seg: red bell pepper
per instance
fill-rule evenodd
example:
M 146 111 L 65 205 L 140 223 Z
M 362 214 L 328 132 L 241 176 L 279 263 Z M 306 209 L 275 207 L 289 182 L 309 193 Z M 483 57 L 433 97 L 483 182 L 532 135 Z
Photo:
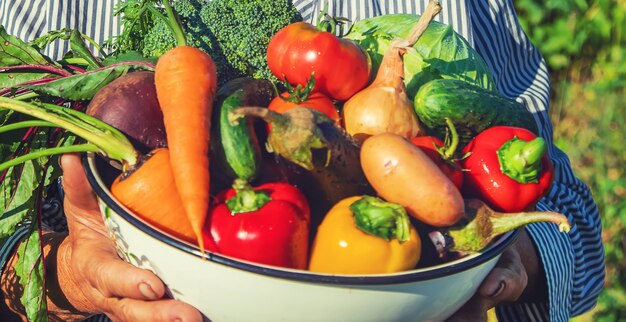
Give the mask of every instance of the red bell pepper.
M 461 162 L 455 156 L 459 141 L 459 138 L 455 128 L 450 119 L 446 119 L 448 126 L 448 133 L 445 138 L 445 142 L 434 136 L 420 136 L 412 138 L 411 142 L 422 150 L 454 184 L 457 188 L 461 189 L 462 187 L 464 174 L 461 169 Z
M 219 194 L 211 208 L 205 231 L 205 238 L 212 237 L 217 246 L 217 252 L 228 256 L 264 264 L 304 270 L 307 266 L 309 243 L 310 209 L 305 196 L 299 189 L 287 183 L 280 182 L 263 184 L 253 188 L 245 180 L 237 179 L 231 188 Z
M 464 149 L 465 153 L 469 154 L 462 162 L 464 170 L 464 183 L 462 191 L 465 197 L 475 197 L 482 200 L 494 209 L 505 212 L 517 212 L 531 210 L 541 198 L 548 192 L 551 187 L 554 175 L 553 165 L 547 153 L 547 146 L 545 141 L 530 131 L 522 128 L 505 126 L 496 126 L 487 129 L 478 134 Z

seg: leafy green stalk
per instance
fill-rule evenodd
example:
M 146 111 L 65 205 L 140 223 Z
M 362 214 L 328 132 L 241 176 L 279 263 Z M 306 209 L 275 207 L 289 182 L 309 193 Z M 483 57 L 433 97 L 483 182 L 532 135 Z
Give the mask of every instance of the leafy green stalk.
M 40 72 L 34 72 L 26 73 L 22 71 L 13 72 L 4 70 L 6 67 L 15 66 L 26 65 L 49 66 L 53 65 L 48 58 L 43 55 L 36 49 L 18 38 L 7 33 L 4 27 L 0 26 L 0 60 L 1 64 L 0 81 L 0 88 L 9 88 L 21 83 L 43 78 L 48 76 L 49 71 L 43 70 Z
M 163 1 L 163 5 L 167 14 L 169 28 L 172 30 L 178 46 L 183 46 L 187 45 L 186 37 L 184 32 L 182 28 L 182 24 L 179 18 L 170 5 L 169 0 Z
M 132 69 L 138 69 L 149 70 L 153 69 L 153 65 L 145 62 L 134 61 L 132 62 L 121 62 L 112 64 L 105 67 L 91 70 L 87 72 L 60 78 L 40 84 L 32 85 L 17 85 L 16 87 L 29 89 L 41 93 L 56 97 L 74 101 L 81 100 L 89 100 L 103 87 L 114 80 L 127 73 Z
M 97 151 L 130 166 L 136 163 L 138 156 L 131 144 L 120 132 L 100 121 L 75 110 L 32 100 L 38 98 L 61 105 L 69 103 L 77 110 L 103 86 L 133 69 L 154 69 L 154 63 L 136 54 L 107 56 L 96 42 L 75 30 L 65 29 L 50 33 L 30 44 L 8 33 L 0 25 L 0 101 L 0 162 L 5 161 L 0 167 L 0 224 L 0 239 L 10 236 L 26 223 L 27 237 L 18 250 L 17 276 L 24 291 L 22 299 L 29 321 L 47 321 L 44 266 L 42 259 L 41 236 L 41 205 L 46 187 L 61 174 L 57 164 L 51 162 L 51 155 L 70 152 Z M 54 61 L 40 52 L 41 48 L 56 40 L 69 40 L 72 54 L 59 61 Z M 78 145 L 72 145 L 76 136 L 72 132 L 86 139 L 90 143 Z M 40 120 L 23 121 L 18 113 L 27 114 Z M 89 43 L 97 50 L 104 60 L 94 56 L 89 49 Z M 65 130 L 44 127 L 59 127 Z
M 85 37 L 91 39 L 76 30 L 70 30 L 70 48 L 74 54 L 74 55 L 79 57 L 84 58 L 90 68 L 99 68 L 103 67 L 102 62 L 98 58 L 93 55 L 85 43 L 84 40 Z M 92 39 L 92 44 L 95 44 L 96 48 L 100 48 Z M 107 56 L 102 52 L 100 53 L 104 56 Z
M 37 127 L 51 127 L 55 125 L 49 122 L 37 120 L 31 120 L 29 121 L 25 121 L 13 123 L 2 126 L 0 126 L 0 133 L 6 132 L 10 131 L 24 128 Z
M 75 110 L 41 102 L 29 103 L 10 98 L 0 97 L 0 107 L 31 116 L 74 133 L 90 142 L 86 144 L 64 146 L 53 148 L 42 148 L 28 154 L 18 156 L 0 165 L 0 171 L 23 163 L 26 169 L 32 170 L 32 176 L 27 176 L 28 172 L 20 172 L 16 187 L 11 187 L 11 181 L 4 180 L 0 183 L 1 193 L 9 192 L 17 198 L 2 199 L 3 213 L 0 222 L 0 231 L 4 237 L 15 232 L 20 223 L 28 222 L 33 209 L 39 209 L 38 205 L 43 196 L 42 189 L 47 183 L 48 158 L 44 167 L 38 167 L 38 162 L 27 161 L 61 153 L 90 151 L 99 152 L 121 162 L 128 168 L 136 164 L 138 156 L 132 145 L 122 133 L 102 121 Z M 47 312 L 45 290 L 45 282 L 40 235 L 41 231 L 38 220 L 31 218 L 28 230 L 30 234 L 27 240 L 23 242 L 18 250 L 18 263 L 16 267 L 16 273 L 24 290 L 21 300 L 30 321 L 47 321 Z M 4 128 L 23 128 L 27 125 L 33 125 L 35 121 L 25 121 L 4 126 Z M 46 147 L 53 144 L 59 131 L 55 131 L 52 136 L 40 140 Z M 39 194 L 32 194 L 37 189 Z
M 31 116 L 54 124 L 58 127 L 65 129 L 86 140 L 99 148 L 101 153 L 112 159 L 120 161 L 126 166 L 132 167 L 137 163 L 138 153 L 125 135 L 115 128 L 95 118 L 81 112 L 47 103 L 28 103 L 9 98 L 0 97 L 0 108 L 5 108 Z
M 94 47 L 98 51 L 101 56 L 106 56 L 106 54 L 101 46 L 94 40 L 85 34 L 73 29 L 67 28 L 51 31 L 46 34 L 39 37 L 35 39 L 30 42 L 31 45 L 37 47 L 38 49 L 42 49 L 49 44 L 57 40 L 71 40 L 72 38 L 79 39 L 81 42 L 86 41 Z
M 0 171 L 2 171 L 9 168 L 23 163 L 30 160 L 37 159 L 43 157 L 69 153 L 92 152 L 100 152 L 100 149 L 96 145 L 92 144 L 81 144 L 79 145 L 75 145 L 51 148 L 40 150 L 19 156 L 15 158 L 2 163 L 0 163 Z

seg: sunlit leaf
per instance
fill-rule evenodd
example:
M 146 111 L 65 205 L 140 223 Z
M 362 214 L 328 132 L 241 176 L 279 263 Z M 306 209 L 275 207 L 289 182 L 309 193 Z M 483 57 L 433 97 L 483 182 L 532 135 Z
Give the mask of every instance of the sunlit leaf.
M 469 44 L 465 39 L 454 31 L 451 26 L 432 21 L 426 31 L 413 47 L 416 51 L 409 51 L 403 56 L 405 68 L 405 81 L 408 97 L 413 97 L 421 85 L 433 79 L 440 78 L 449 78 L 460 79 L 487 89 L 494 89 L 493 77 L 490 70 L 482 58 Z M 354 24 L 346 38 L 356 41 L 361 47 L 365 48 L 372 59 L 374 75 L 379 65 L 383 56 L 393 39 L 398 37 L 405 38 L 419 19 L 419 15 L 401 14 L 395 15 L 386 15 L 360 20 Z
M 28 319 L 32 321 L 44 322 L 48 321 L 47 306 L 46 298 L 44 290 L 44 280 L 42 251 L 39 231 L 34 229 L 26 240 L 22 242 L 18 250 L 18 261 L 15 267 L 16 273 L 23 287 L 23 294 L 20 300 L 26 311 Z

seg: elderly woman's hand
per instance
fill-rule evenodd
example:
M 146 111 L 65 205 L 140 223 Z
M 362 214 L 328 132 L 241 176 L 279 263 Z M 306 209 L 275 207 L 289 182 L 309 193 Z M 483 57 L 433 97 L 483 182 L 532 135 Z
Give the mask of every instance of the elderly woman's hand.
M 182 321 L 202 321 L 199 312 L 189 305 L 170 299 L 163 299 L 165 289 L 161 280 L 149 271 L 137 268 L 121 260 L 107 234 L 97 205 L 95 196 L 88 183 L 77 155 L 64 155 L 61 164 L 63 171 L 63 188 L 65 192 L 64 208 L 68 221 L 69 235 L 61 243 L 57 257 L 57 268 L 59 287 L 71 306 L 79 311 L 94 313 L 106 313 L 112 320 L 129 321 L 174 321 L 178 319 Z
M 63 155 L 61 165 L 63 170 L 64 208 L 68 223 L 69 234 L 47 233 L 43 236 L 44 252 L 46 259 L 46 276 L 49 316 L 52 321 L 78 321 L 95 314 L 104 313 L 114 321 L 202 321 L 202 316 L 196 309 L 189 305 L 176 300 L 164 298 L 165 288 L 161 280 L 150 271 L 137 268 L 123 261 L 119 258 L 112 242 L 108 237 L 97 203 L 96 198 L 87 180 L 78 155 Z M 12 268 L 15 263 L 15 255 L 9 263 L 7 272 L 3 274 L 2 289 L 5 299 L 5 305 L 16 314 L 7 314 L 7 321 L 25 320 L 24 311 L 19 300 L 20 295 L 12 291 L 18 288 L 18 283 Z
M 500 304 L 511 303 L 532 297 L 534 301 L 544 299 L 547 295 L 545 277 L 540 273 L 542 272 L 535 248 L 526 231 L 523 230 L 515 243 L 505 250 L 495 267 L 483 281 L 475 295 L 457 312 L 447 322 L 468 321 L 486 321 L 488 310 Z

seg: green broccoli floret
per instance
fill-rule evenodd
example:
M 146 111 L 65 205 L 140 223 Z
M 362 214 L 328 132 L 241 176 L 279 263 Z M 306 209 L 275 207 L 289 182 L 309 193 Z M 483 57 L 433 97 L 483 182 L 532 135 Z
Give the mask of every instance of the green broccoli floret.
M 200 15 L 202 20 L 210 29 L 222 52 L 231 66 L 236 70 L 244 74 L 259 78 L 268 78 L 272 76 L 267 66 L 266 57 L 267 46 L 272 36 L 283 27 L 290 23 L 303 20 L 300 14 L 293 6 L 291 0 L 275 0 L 271 1 L 263 0 L 213 0 L 203 7 Z
M 173 2 L 173 7 L 180 17 L 184 29 L 187 35 L 188 44 L 200 48 L 211 56 L 216 64 L 220 85 L 234 78 L 246 76 L 258 78 L 275 79 L 267 67 L 266 56 L 267 46 L 271 38 L 278 30 L 291 23 L 303 20 L 291 0 L 179 0 Z M 144 35 L 141 44 L 142 48 L 130 48 L 142 52 L 146 56 L 159 56 L 175 45 L 175 40 L 165 22 L 154 16 L 153 24 Z

